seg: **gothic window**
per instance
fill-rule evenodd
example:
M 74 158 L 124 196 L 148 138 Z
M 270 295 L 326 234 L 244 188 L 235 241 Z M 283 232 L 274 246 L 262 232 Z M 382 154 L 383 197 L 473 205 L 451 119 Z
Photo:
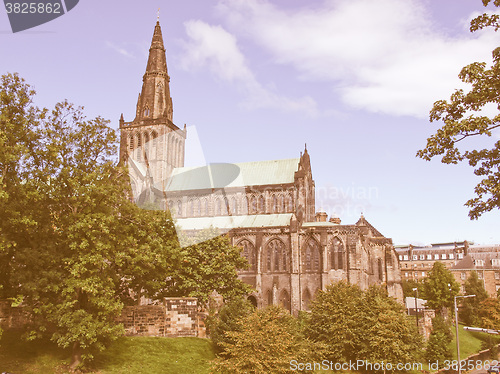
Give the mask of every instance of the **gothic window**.
M 217 216 L 221 216 L 222 214 L 221 199 L 217 198 L 219 199 L 216 199 L 216 204 L 215 215 Z
M 282 307 L 287 310 L 290 311 L 290 296 L 287 290 L 283 289 L 280 294 L 280 298 L 279 302 Z
M 273 299 L 272 290 L 268 290 L 267 293 L 267 297 L 268 305 L 272 305 L 273 303 Z
M 279 211 L 283 213 L 286 211 L 285 207 L 285 203 L 283 195 L 282 194 L 279 198 Z
M 378 260 L 378 270 L 379 280 L 382 281 L 383 281 L 383 276 L 384 274 L 383 269 L 383 265 L 382 260 L 380 257 Z
M 257 212 L 257 200 L 255 196 L 252 196 L 251 198 L 250 209 L 250 213 L 254 214 L 255 213 Z
M 287 198 L 287 204 L 288 208 L 287 208 L 289 212 L 293 212 L 293 200 L 291 195 L 288 195 Z
M 319 246 L 314 239 L 310 239 L 307 243 L 305 251 L 305 259 L 304 263 L 306 271 L 319 271 L 320 267 L 320 253 Z
M 249 267 L 247 271 L 256 271 L 257 266 L 256 259 L 256 255 L 255 248 L 252 243 L 248 240 L 244 239 L 237 244 L 237 245 L 243 248 L 242 254 L 247 260 L 250 266 Z
M 331 269 L 343 269 L 344 263 L 344 253 L 345 253 L 343 244 L 339 238 L 335 237 L 333 240 L 331 250 L 330 256 L 331 258 Z
M 179 217 L 182 216 L 182 202 L 179 200 L 177 203 L 177 214 Z
M 309 310 L 309 305 L 311 300 L 311 296 L 310 292 L 308 288 L 306 288 L 303 294 L 303 305 L 305 310 Z
M 133 154 L 134 146 L 134 141 L 133 136 L 130 136 L 129 139 L 129 144 L 130 154 Z
M 144 109 L 144 116 L 147 117 L 150 115 L 150 110 L 148 106 L 147 105 Z
M 268 242 L 266 250 L 267 254 L 267 271 L 287 271 L 289 268 L 287 252 L 285 244 L 281 240 L 277 239 L 273 239 Z
M 204 199 L 203 203 L 203 207 L 202 214 L 204 216 L 208 216 L 209 214 L 209 206 L 208 199 Z
M 273 213 L 278 213 L 278 203 L 277 198 L 274 194 L 272 197 L 272 201 Z
M 237 215 L 238 213 L 238 209 L 237 202 L 235 197 L 232 197 L 231 200 L 231 214 L 233 215 Z
M 174 203 L 171 199 L 168 203 L 169 211 L 172 212 L 174 205 Z
M 229 203 L 228 199 L 225 196 L 224 200 L 224 204 L 225 210 L 223 213 L 224 215 L 229 214 L 230 210 Z
M 187 209 L 187 216 L 189 217 L 193 217 L 194 215 L 194 205 L 193 200 L 189 200 L 188 202 Z
M 144 135 L 144 152 L 148 160 L 149 160 L 149 145 L 150 147 L 149 140 L 149 135 L 150 134 L 146 133 Z
M 265 203 L 263 195 L 259 196 L 258 205 L 258 211 L 261 213 L 265 213 Z
M 138 132 L 136 136 L 137 140 L 137 160 L 142 160 L 142 143 L 141 134 L 139 133 Z
M 242 207 L 242 211 L 239 213 L 243 214 L 247 214 L 249 213 L 249 209 L 248 204 L 249 204 L 247 196 L 245 196 L 244 198 L 243 196 Z

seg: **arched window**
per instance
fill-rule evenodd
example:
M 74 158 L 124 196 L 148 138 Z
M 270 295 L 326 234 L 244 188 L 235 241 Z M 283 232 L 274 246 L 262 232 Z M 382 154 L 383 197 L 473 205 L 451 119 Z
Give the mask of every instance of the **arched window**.
M 309 306 L 311 299 L 311 294 L 308 288 L 307 287 L 303 293 L 303 306 L 305 310 L 309 310 Z
M 243 248 L 242 252 L 243 258 L 244 256 L 247 260 L 250 266 L 248 270 L 246 271 L 250 271 L 255 272 L 257 268 L 256 255 L 255 247 L 254 246 L 249 240 L 245 239 L 243 239 L 236 245 Z
M 141 159 L 142 161 L 142 151 L 143 153 L 142 146 L 142 140 L 140 132 L 139 134 L 138 132 L 136 136 L 137 142 L 136 140 L 137 146 L 137 154 L 136 159 L 140 161 Z
M 148 106 L 147 105 L 144 109 L 144 116 L 147 117 L 150 115 L 150 110 Z
M 287 197 L 287 202 L 288 208 L 287 208 L 289 212 L 293 212 L 293 199 L 290 193 Z
M 282 307 L 287 310 L 290 311 L 290 296 L 287 290 L 285 289 L 283 289 L 280 294 L 279 302 Z
M 265 213 L 265 201 L 263 195 L 259 196 L 258 205 L 258 211 L 261 213 Z
M 280 195 L 279 200 L 279 211 L 283 213 L 285 213 L 286 209 L 285 208 L 285 201 L 283 195 Z
M 254 214 L 257 213 L 258 208 L 257 205 L 257 198 L 254 196 L 251 197 L 250 209 L 250 213 Z
M 304 265 L 306 271 L 320 271 L 320 252 L 318 243 L 314 239 L 310 239 L 307 243 L 305 250 L 305 254 Z
M 149 135 L 148 133 L 144 133 L 144 153 L 147 159 L 149 160 L 149 146 L 150 148 L 149 139 Z
M 129 145 L 130 155 L 133 155 L 134 145 L 134 140 L 132 134 L 129 138 Z
M 231 213 L 232 215 L 236 215 L 238 214 L 238 210 L 237 201 L 235 197 L 232 197 L 231 200 Z
M 276 195 L 273 195 L 272 198 L 272 207 L 273 213 L 278 213 L 278 201 Z
M 177 214 L 180 218 L 182 215 L 182 203 L 179 199 L 177 202 Z
M 286 246 L 281 240 L 277 239 L 273 239 L 268 242 L 266 249 L 267 255 L 267 271 L 287 271 L 290 267 L 288 263 L 289 259 L 288 258 Z
M 222 206 L 221 199 L 219 198 L 217 198 L 215 207 L 216 207 L 215 211 L 215 215 L 217 216 L 221 216 L 222 214 Z
M 330 257 L 330 261 L 331 263 L 330 265 L 331 269 L 343 269 L 344 267 L 344 258 L 345 252 L 343 243 L 341 241 L 338 237 L 335 237 L 332 242 Z

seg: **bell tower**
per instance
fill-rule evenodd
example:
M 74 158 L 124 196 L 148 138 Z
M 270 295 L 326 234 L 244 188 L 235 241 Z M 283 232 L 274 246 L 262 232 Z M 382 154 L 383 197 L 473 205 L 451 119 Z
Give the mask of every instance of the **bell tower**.
M 184 166 L 184 151 L 186 135 L 186 125 L 182 130 L 173 123 L 173 103 L 170 94 L 170 78 L 168 74 L 165 49 L 159 20 L 155 26 L 145 73 L 142 80 L 142 88 L 137 101 L 135 117 L 132 122 L 125 122 L 122 114 L 119 121 L 120 135 L 120 160 L 126 163 L 131 171 L 132 189 L 137 198 L 146 188 L 151 189 L 151 187 L 161 191 L 173 169 Z

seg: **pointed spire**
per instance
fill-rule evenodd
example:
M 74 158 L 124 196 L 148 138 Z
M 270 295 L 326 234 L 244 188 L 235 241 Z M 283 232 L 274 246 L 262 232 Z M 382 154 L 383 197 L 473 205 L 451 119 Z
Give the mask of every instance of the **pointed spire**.
M 161 29 L 159 21 L 157 21 L 155 26 L 150 48 L 146 71 L 143 77 L 143 84 L 141 93 L 138 100 L 136 120 L 148 120 L 162 118 L 166 118 L 171 121 L 173 120 L 173 108 L 169 85 L 170 78 L 168 74 L 165 51 Z

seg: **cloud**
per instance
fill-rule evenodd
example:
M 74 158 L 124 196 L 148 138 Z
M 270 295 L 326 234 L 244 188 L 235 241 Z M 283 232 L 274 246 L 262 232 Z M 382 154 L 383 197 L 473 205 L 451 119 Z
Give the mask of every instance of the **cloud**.
M 184 53 L 181 63 L 182 67 L 187 70 L 197 69 L 207 66 L 218 78 L 231 83 L 235 83 L 246 95 L 246 99 L 243 105 L 249 108 L 262 108 L 269 107 L 276 108 L 286 111 L 304 112 L 313 117 L 317 114 L 316 102 L 309 97 L 294 99 L 280 95 L 262 86 L 256 79 L 253 73 L 247 65 L 246 58 L 239 49 L 236 38 L 220 26 L 212 26 L 200 20 L 192 20 L 184 23 L 189 40 L 183 44 Z
M 265 0 L 222 0 L 218 5 L 218 12 L 231 32 L 240 39 L 247 39 L 266 51 L 277 65 L 291 66 L 299 73 L 299 79 L 329 84 L 332 90 L 338 94 L 344 103 L 357 109 L 394 115 L 406 115 L 426 118 L 434 100 L 449 97 L 453 89 L 462 87 L 457 77 L 462 66 L 476 60 L 491 60 L 491 51 L 498 44 L 493 32 L 483 31 L 472 35 L 466 32 L 461 36 L 450 37 L 433 22 L 426 8 L 418 0 L 336 0 L 326 1 L 319 6 L 289 10 L 281 9 Z
M 108 41 L 107 40 L 106 45 L 107 47 L 112 49 L 122 55 L 129 58 L 133 58 L 136 57 L 125 49 L 119 46 Z

